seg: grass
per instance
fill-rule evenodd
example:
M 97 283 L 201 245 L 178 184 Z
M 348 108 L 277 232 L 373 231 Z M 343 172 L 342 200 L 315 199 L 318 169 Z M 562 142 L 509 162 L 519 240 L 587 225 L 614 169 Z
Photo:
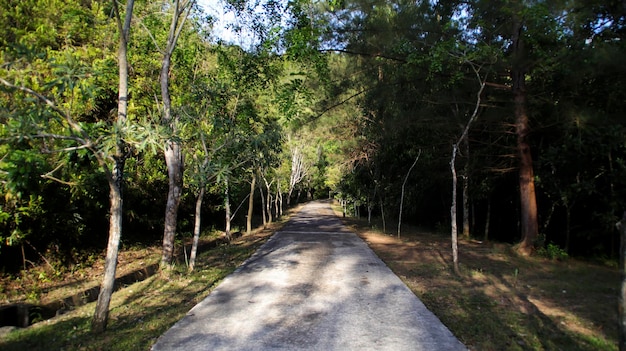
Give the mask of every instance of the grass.
M 224 244 L 199 252 L 194 272 L 187 274 L 184 259 L 169 272 L 160 272 L 142 281 L 124 287 L 113 294 L 107 331 L 103 334 L 95 335 L 89 330 L 96 302 L 83 305 L 55 318 L 35 324 L 23 329 L 17 329 L 0 338 L 0 351 L 17 350 L 149 350 L 156 339 L 180 319 L 195 305 L 207 296 L 214 287 L 244 261 L 281 226 L 287 215 L 282 221 L 239 238 L 228 244 Z M 44 282 L 38 281 L 36 271 L 17 277 L 4 277 L 2 286 L 6 286 L 0 294 L 3 302 L 26 301 L 40 303 L 63 294 L 71 295 L 90 285 L 99 284 L 99 277 L 94 272 L 101 271 L 101 260 L 97 260 L 92 271 L 84 270 L 74 278 L 66 276 Z M 157 262 L 160 258 L 158 248 L 136 249 L 123 251 L 120 257 L 120 273 Z M 10 285 L 22 287 L 17 291 L 10 289 Z M 37 291 L 35 299 L 33 291 Z
M 355 230 L 386 263 L 470 350 L 601 350 L 605 351 L 618 350 L 617 296 L 620 278 L 615 268 L 580 261 L 570 258 L 564 261 L 549 260 L 541 257 L 522 257 L 514 253 L 509 245 L 462 240 L 460 246 L 461 276 L 455 275 L 451 268 L 450 240 L 448 236 L 424 231 L 404 225 L 401 238 L 384 234 L 368 225 L 367 221 L 349 218 L 344 221 Z

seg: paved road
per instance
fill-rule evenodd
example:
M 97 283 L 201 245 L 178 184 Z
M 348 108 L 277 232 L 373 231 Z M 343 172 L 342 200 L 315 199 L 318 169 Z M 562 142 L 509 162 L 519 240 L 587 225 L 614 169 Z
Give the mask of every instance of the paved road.
M 314 202 L 306 205 L 281 231 L 276 233 L 243 265 L 220 284 L 207 298 L 197 305 L 181 320 L 158 339 L 152 350 L 260 350 L 416 350 L 467 350 L 405 285 L 371 250 L 357 235 L 348 231 L 332 213 L 328 203 Z

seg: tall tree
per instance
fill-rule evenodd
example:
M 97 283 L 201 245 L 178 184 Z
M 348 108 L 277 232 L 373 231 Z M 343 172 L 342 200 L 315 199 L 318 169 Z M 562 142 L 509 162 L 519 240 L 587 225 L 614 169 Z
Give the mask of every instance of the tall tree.
M 195 3 L 195 0 L 174 0 L 171 6 L 171 21 L 165 45 L 162 52 L 163 56 L 159 79 L 161 88 L 162 110 L 161 123 L 168 127 L 172 136 L 166 143 L 164 153 L 167 169 L 169 185 L 165 213 L 162 256 L 161 261 L 161 267 L 167 267 L 171 264 L 174 253 L 174 241 L 176 232 L 178 209 L 182 192 L 183 170 L 183 161 L 180 142 L 176 139 L 180 117 L 178 113 L 172 113 L 172 103 L 170 93 L 170 78 L 172 58 L 178 40 L 183 30 L 186 21 Z
M 115 147 L 115 152 L 112 156 L 113 164 L 109 182 L 110 194 L 109 236 L 105 264 L 105 270 L 92 323 L 92 329 L 96 332 L 102 332 L 106 329 L 110 302 L 114 287 L 118 253 L 122 230 L 123 196 L 122 197 L 125 160 L 128 155 L 128 148 L 122 135 L 116 134 Z M 117 123 L 121 131 L 127 122 L 128 108 L 128 69 L 129 65 L 127 52 L 134 4 L 134 0 L 127 0 L 123 23 L 122 21 L 116 0 L 112 0 L 119 33 L 118 66 L 119 75 Z
M 518 14 L 514 16 L 512 28 L 513 32 L 511 37 L 512 45 L 512 67 L 511 72 L 512 90 L 514 98 L 515 129 L 517 137 L 517 149 L 519 160 L 519 178 L 521 221 L 521 241 L 518 246 L 518 251 L 524 254 L 532 253 L 538 232 L 537 204 L 535 190 L 533 162 L 529 141 L 530 127 L 527 106 L 526 76 L 528 63 L 526 61 L 527 54 L 524 42 L 524 25 Z
M 453 145 L 450 163 L 450 167 L 452 175 L 452 190 L 451 207 L 450 211 L 451 215 L 451 236 L 453 260 L 453 267 L 456 274 L 460 274 L 458 259 L 458 248 L 457 211 L 457 185 L 456 158 L 459 147 L 462 142 L 468 139 L 468 135 L 470 128 L 477 117 L 478 117 L 481 105 L 483 90 L 484 92 L 486 78 L 482 79 L 480 72 L 480 67 L 476 67 L 474 63 L 469 62 L 479 82 L 480 86 L 477 94 L 475 107 L 469 119 L 466 124 L 460 137 Z M 465 198 L 466 194 L 464 192 L 464 202 Z

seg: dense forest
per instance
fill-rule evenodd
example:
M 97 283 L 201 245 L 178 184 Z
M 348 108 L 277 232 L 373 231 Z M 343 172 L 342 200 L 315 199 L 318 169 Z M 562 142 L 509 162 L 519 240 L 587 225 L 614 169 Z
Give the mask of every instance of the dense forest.
M 140 244 L 163 246 L 162 269 L 172 265 L 183 240 L 195 239 L 205 231 L 245 232 L 274 220 L 291 204 L 316 198 L 341 199 L 350 215 L 384 218 L 391 233 L 400 214 L 404 222 L 422 226 L 462 237 L 513 243 L 522 255 L 548 249 L 590 259 L 617 259 L 620 241 L 615 225 L 626 208 L 626 85 L 626 4 L 617 0 L 495 1 L 482 0 L 400 1 L 229 1 L 223 5 L 242 20 L 231 31 L 248 37 L 238 43 L 214 36 L 215 20 L 195 1 L 26 0 L 0 2 L 0 184 L 0 262 L 3 273 L 14 274 L 42 259 L 68 267 L 106 250 L 107 266 L 101 295 L 114 276 L 118 248 Z M 98 308 L 103 312 L 95 329 L 106 327 L 106 300 Z

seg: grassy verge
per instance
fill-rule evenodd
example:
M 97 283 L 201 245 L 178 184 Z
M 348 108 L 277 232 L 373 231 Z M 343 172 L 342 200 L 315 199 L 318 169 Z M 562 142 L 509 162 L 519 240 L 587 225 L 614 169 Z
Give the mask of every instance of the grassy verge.
M 520 257 L 513 252 L 509 245 L 461 240 L 460 250 L 461 276 L 456 276 L 451 269 L 450 239 L 447 235 L 435 234 L 404 225 L 401 239 L 370 228 L 366 221 L 347 218 L 345 222 L 355 230 L 386 263 L 442 321 L 460 340 L 472 350 L 617 350 L 617 302 L 619 274 L 616 269 L 570 259 L 563 261 L 550 260 L 538 257 Z
M 27 328 L 12 331 L 0 339 L 0 350 L 148 350 L 158 337 L 185 315 L 187 311 L 207 296 L 210 291 L 226 276 L 234 270 L 246 259 L 282 225 L 282 221 L 246 236 L 241 237 L 228 244 L 222 244 L 199 253 L 195 271 L 189 274 L 182 264 L 170 272 L 157 274 L 143 281 L 129 285 L 114 293 L 111 304 L 108 328 L 104 334 L 95 335 L 90 332 L 91 319 L 95 308 L 95 302 L 78 307 L 63 315 L 33 325 Z M 142 249 L 144 264 L 158 261 L 158 249 Z M 55 284 L 52 280 L 48 289 L 40 289 L 39 301 L 35 301 L 32 297 L 29 302 L 40 302 L 47 298 L 48 293 L 58 295 L 54 288 Z M 83 289 L 88 282 L 97 283 L 96 277 L 78 279 L 75 289 Z M 2 295 L 5 301 L 12 295 L 6 292 Z M 123 257 L 134 257 L 130 252 L 125 252 Z M 64 294 L 71 294 L 73 289 L 65 289 Z M 24 289 L 27 296 L 29 289 Z M 97 268 L 100 262 L 95 262 Z

